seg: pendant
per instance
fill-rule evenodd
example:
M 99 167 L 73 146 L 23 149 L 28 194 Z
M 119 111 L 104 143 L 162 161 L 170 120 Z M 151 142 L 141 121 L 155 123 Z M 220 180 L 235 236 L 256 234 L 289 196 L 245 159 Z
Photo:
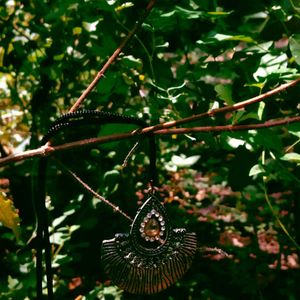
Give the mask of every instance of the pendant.
M 169 287 L 182 277 L 191 265 L 197 249 L 197 241 L 195 233 L 189 233 L 183 228 L 172 229 L 165 209 L 159 200 L 152 195 L 138 211 L 132 224 L 130 233 L 122 233 L 116 234 L 114 238 L 109 240 L 104 240 L 102 244 L 102 262 L 104 269 L 109 275 L 114 283 L 122 289 L 133 294 L 154 294 Z

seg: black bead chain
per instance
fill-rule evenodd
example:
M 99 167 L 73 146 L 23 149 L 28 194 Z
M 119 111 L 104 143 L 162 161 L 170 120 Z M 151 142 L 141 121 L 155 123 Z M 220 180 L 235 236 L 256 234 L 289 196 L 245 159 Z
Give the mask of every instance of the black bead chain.
M 81 110 L 79 111 L 73 112 L 65 114 L 53 122 L 48 131 L 42 140 L 42 144 L 46 143 L 59 132 L 67 128 L 71 128 L 76 125 L 85 124 L 105 124 L 109 123 L 122 124 L 130 124 L 137 125 L 141 127 L 146 127 L 147 123 L 143 120 L 138 118 L 119 114 L 115 113 L 99 111 L 95 110 Z

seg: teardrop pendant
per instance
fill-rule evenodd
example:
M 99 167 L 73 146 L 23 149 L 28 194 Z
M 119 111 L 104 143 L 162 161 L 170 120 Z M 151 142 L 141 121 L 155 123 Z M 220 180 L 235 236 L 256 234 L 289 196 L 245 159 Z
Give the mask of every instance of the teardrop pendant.
M 145 226 L 143 232 L 146 237 L 155 238 L 155 237 L 159 237 L 160 230 L 160 226 L 158 221 L 153 217 L 145 224 Z
M 135 294 L 152 294 L 157 293 L 167 288 L 181 278 L 191 265 L 197 248 L 197 241 L 195 233 L 188 233 L 184 228 L 176 229 L 172 229 L 170 225 L 168 216 L 163 206 L 156 197 L 151 196 L 138 211 L 134 220 L 129 234 L 116 234 L 114 239 L 108 240 L 104 240 L 102 244 L 102 261 L 105 271 L 108 272 L 114 283 L 127 292 Z

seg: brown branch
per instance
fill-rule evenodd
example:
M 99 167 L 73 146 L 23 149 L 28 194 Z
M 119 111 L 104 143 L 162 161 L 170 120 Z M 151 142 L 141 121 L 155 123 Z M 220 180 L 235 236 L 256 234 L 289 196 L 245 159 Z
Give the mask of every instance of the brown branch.
M 43 146 L 34 150 L 25 151 L 21 153 L 8 156 L 0 160 L 0 167 L 4 166 L 10 163 L 15 162 L 21 161 L 29 158 L 36 157 L 46 156 L 51 155 L 58 152 L 79 148 L 90 146 L 92 145 L 106 143 L 114 141 L 132 138 L 145 133 L 149 132 L 149 128 L 154 128 L 153 127 L 148 127 L 141 130 L 136 130 L 126 133 L 116 134 L 100 137 L 81 140 L 63 144 L 56 146 Z M 237 131 L 266 128 L 278 126 L 282 125 L 286 125 L 297 122 L 300 122 L 300 115 L 295 117 L 287 118 L 286 119 L 269 121 L 263 123 L 247 125 L 235 125 L 213 126 L 195 127 L 187 128 L 162 129 L 154 131 L 154 134 L 158 135 L 185 134 L 197 132 L 214 132 Z
M 246 130 L 266 128 L 278 126 L 283 125 L 287 125 L 291 123 L 300 122 L 300 116 L 296 116 L 298 117 L 293 117 L 285 119 L 269 121 L 264 122 L 264 123 L 244 125 L 234 125 L 212 126 L 206 126 L 200 127 L 184 128 L 164 129 L 155 131 L 155 134 L 161 135 L 180 134 L 184 134 L 198 132 L 213 132 L 236 131 L 241 131 Z
M 120 45 L 115 51 L 109 58 L 102 68 L 97 74 L 91 83 L 76 101 L 69 111 L 69 112 L 73 112 L 77 110 L 81 104 L 95 87 L 99 81 L 101 79 L 108 68 L 114 61 L 116 59 L 123 49 L 141 26 L 143 22 L 150 12 L 155 4 L 156 0 L 150 0 L 142 16 L 132 29 L 124 39 Z
M 51 147 L 43 146 L 36 149 L 24 151 L 20 153 L 12 154 L 1 159 L 0 160 L 0 167 L 4 166 L 7 164 L 15 162 L 22 161 L 29 158 L 45 156 L 49 153 L 49 148 Z
M 233 105 L 211 110 L 207 112 L 186 118 L 178 120 L 155 125 L 144 128 L 141 130 L 135 130 L 127 133 L 117 134 L 96 138 L 89 139 L 68 143 L 53 147 L 49 144 L 36 149 L 22 152 L 22 153 L 10 155 L 4 158 L 0 159 L 0 167 L 10 163 L 24 160 L 33 157 L 46 156 L 58 151 L 64 151 L 70 149 L 77 148 L 85 146 L 130 138 L 140 134 L 146 134 L 151 132 L 155 132 L 155 134 L 184 134 L 194 132 L 199 132 L 210 131 L 214 132 L 219 131 L 232 131 L 263 128 L 277 126 L 299 121 L 299 117 L 295 117 L 282 120 L 270 121 L 261 124 L 249 125 L 230 125 L 211 127 L 212 126 L 188 128 L 178 128 L 166 131 L 166 129 L 187 123 L 193 122 L 206 117 L 209 117 L 222 112 L 231 112 L 245 107 L 249 105 L 263 100 L 284 90 L 297 84 L 300 80 L 300 78 L 282 85 L 274 89 L 256 97 L 237 103 Z
M 245 107 L 252 104 L 265 100 L 265 99 L 274 95 L 286 89 L 295 85 L 300 82 L 300 78 L 292 81 L 285 84 L 283 84 L 276 88 L 258 96 L 252 98 L 235 104 L 231 106 L 227 106 L 217 109 L 213 109 L 206 112 L 189 117 L 178 120 L 168 122 L 149 127 L 144 129 L 143 132 L 146 133 L 177 126 L 185 123 L 189 123 L 194 122 L 207 117 L 211 117 L 217 114 L 222 113 L 235 111 Z
M 43 157 L 48 156 L 56 152 L 63 151 L 75 148 L 80 148 L 89 145 L 105 143 L 129 138 L 134 136 L 137 132 L 133 131 L 132 132 L 121 134 L 108 135 L 103 137 L 86 139 L 68 143 L 56 146 L 52 146 L 48 144 L 33 150 L 30 150 L 15 154 L 10 155 L 4 158 L 0 159 L 0 167 L 4 166 L 9 163 L 16 162 L 35 157 Z

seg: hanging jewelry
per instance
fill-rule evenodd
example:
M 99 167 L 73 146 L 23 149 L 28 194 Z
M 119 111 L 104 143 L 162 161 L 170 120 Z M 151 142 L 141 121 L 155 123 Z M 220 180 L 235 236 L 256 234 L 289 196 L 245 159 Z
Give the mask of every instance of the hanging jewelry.
M 137 294 L 152 294 L 157 293 L 167 288 L 173 284 L 184 275 L 191 265 L 197 249 L 197 241 L 195 233 L 189 233 L 183 228 L 172 229 L 166 210 L 157 198 L 153 194 L 149 198 L 138 211 L 132 224 L 130 233 L 122 233 L 116 234 L 114 238 L 109 240 L 104 240 L 102 244 L 102 261 L 104 269 L 110 276 L 114 283 L 122 289 L 130 293 Z

